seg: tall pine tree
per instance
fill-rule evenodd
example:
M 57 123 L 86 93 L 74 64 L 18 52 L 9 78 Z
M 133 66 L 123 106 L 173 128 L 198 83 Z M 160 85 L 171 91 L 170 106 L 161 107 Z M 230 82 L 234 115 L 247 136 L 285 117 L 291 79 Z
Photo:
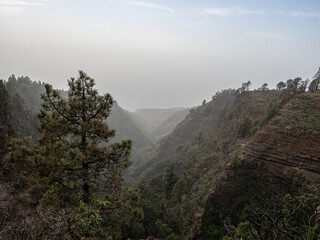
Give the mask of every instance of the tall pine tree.
M 72 194 L 74 194 L 85 203 L 89 203 L 95 199 L 98 193 L 104 192 L 99 196 L 113 193 L 121 187 L 122 171 L 129 166 L 129 155 L 131 147 L 131 142 L 130 140 L 119 143 L 108 145 L 109 138 L 115 136 L 115 131 L 109 129 L 106 120 L 110 114 L 113 100 L 109 93 L 100 97 L 97 90 L 93 88 L 95 84 L 93 79 L 80 70 L 78 79 L 71 78 L 68 82 L 70 88 L 68 92 L 68 99 L 64 100 L 50 85 L 46 85 L 46 92 L 42 97 L 44 101 L 43 108 L 40 112 L 39 116 L 40 122 L 40 132 L 43 134 L 39 145 L 47 157 L 37 159 L 39 168 L 40 177 L 44 176 L 47 180 L 47 186 L 54 185 L 65 190 L 73 190 Z
M 109 128 L 106 121 L 109 116 L 113 102 L 112 97 L 108 94 L 101 96 L 94 87 L 95 81 L 80 70 L 79 77 L 68 81 L 69 89 L 67 99 L 61 97 L 58 92 L 49 85 L 45 86 L 46 91 L 42 98 L 44 103 L 39 115 L 41 137 L 37 144 L 33 144 L 27 139 L 12 141 L 10 152 L 4 160 L 3 172 L 12 183 L 16 193 L 14 199 L 23 199 L 22 204 L 16 207 L 27 212 L 25 217 L 21 212 L 14 214 L 9 211 L 7 216 L 16 216 L 11 220 L 12 225 L 24 226 L 21 230 L 6 232 L 7 236 L 23 236 L 26 229 L 34 237 L 31 239 L 41 239 L 45 236 L 51 239 L 84 239 L 92 237 L 96 239 L 119 239 L 131 236 L 136 232 L 142 232 L 138 222 L 143 216 L 143 211 L 138 207 L 139 195 L 136 189 L 123 189 L 122 184 L 122 173 L 130 165 L 129 156 L 131 148 L 131 141 L 127 140 L 120 143 L 110 143 L 109 139 L 115 135 L 115 131 Z M 131 232 L 131 226 L 139 226 L 138 231 L 136 227 Z M 30 215 L 32 220 L 28 219 Z
M 39 185 L 38 189 L 40 205 L 53 206 L 60 208 L 75 208 L 73 216 L 70 221 L 74 223 L 72 232 L 78 236 L 88 237 L 93 236 L 113 236 L 121 237 L 120 225 L 122 220 L 130 216 L 138 201 L 138 195 L 136 191 L 124 190 L 122 186 L 122 173 L 130 165 L 129 156 L 132 144 L 130 140 L 112 144 L 108 143 L 109 139 L 115 135 L 115 131 L 108 128 L 106 119 L 109 117 L 113 101 L 112 97 L 108 94 L 100 96 L 94 87 L 95 81 L 83 72 L 79 70 L 79 77 L 68 81 L 69 88 L 67 101 L 63 99 L 50 85 L 45 85 L 46 93 L 42 96 L 44 103 L 39 115 L 41 136 L 38 146 L 34 149 L 32 160 L 35 168 L 33 178 Z
M 11 114 L 11 104 L 10 100 L 9 95 L 5 87 L 3 80 L 0 80 L 0 160 L 2 161 L 3 157 L 7 151 L 7 145 L 10 137 L 14 136 L 14 131 L 12 123 Z

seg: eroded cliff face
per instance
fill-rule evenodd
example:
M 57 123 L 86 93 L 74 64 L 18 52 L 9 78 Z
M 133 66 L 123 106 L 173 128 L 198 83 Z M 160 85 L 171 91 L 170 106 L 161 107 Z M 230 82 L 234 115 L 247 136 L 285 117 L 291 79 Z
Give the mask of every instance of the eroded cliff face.
M 276 163 L 283 166 L 292 167 L 303 172 L 311 172 L 315 175 L 320 174 L 320 93 L 306 93 L 298 95 L 279 110 L 278 114 L 249 141 L 243 150 L 244 153 L 243 158 L 247 158 L 256 161 L 264 161 L 270 163 Z
M 194 236 L 195 239 L 206 239 L 206 233 L 217 227 L 222 227 L 219 223 L 226 219 L 231 219 L 230 221 L 234 223 L 245 220 L 239 216 L 246 216 L 245 212 L 250 213 L 250 208 L 267 207 L 273 207 L 285 194 L 289 193 L 294 195 L 309 191 L 320 184 L 320 92 L 315 93 L 306 93 L 295 96 L 287 102 L 278 110 L 274 117 L 252 136 L 244 140 L 239 147 L 236 164 L 230 161 L 225 164 L 224 174 L 217 182 L 215 190 L 208 196 L 202 216 L 201 223 L 202 227 Z M 187 237 L 192 238 L 192 234 Z
M 254 91 L 242 93 L 235 97 L 227 97 L 227 104 L 222 105 L 216 99 L 204 106 L 198 108 L 185 119 L 170 135 L 163 139 L 157 161 L 148 169 L 148 173 L 141 183 L 142 197 L 150 203 L 156 202 L 150 210 L 155 214 L 146 217 L 146 221 L 151 222 L 156 218 L 171 225 L 182 239 L 219 239 L 220 235 L 213 235 L 223 227 L 223 221 L 228 218 L 232 224 L 237 224 L 252 212 L 254 208 L 272 206 L 287 193 L 298 194 L 308 190 L 319 183 L 320 175 L 320 92 L 295 95 L 289 96 L 284 102 L 281 97 L 281 93 L 276 91 Z M 181 178 L 187 187 L 179 197 L 177 202 L 174 198 L 175 194 L 175 186 L 170 189 L 170 195 L 164 192 L 166 178 L 165 170 L 170 164 L 175 166 L 176 181 Z
M 289 130 L 276 128 L 273 126 L 269 126 L 259 132 L 252 142 L 248 143 L 244 150 L 242 158 L 252 160 L 258 162 L 264 162 L 267 164 L 273 164 L 278 166 L 278 168 L 282 167 L 291 168 L 304 173 L 315 176 L 320 175 L 320 137 L 313 134 L 299 133 Z

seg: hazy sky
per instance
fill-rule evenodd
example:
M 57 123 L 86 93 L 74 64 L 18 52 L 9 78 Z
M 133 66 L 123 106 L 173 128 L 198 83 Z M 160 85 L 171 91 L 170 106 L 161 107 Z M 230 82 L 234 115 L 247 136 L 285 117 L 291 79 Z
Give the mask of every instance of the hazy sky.
M 222 88 L 239 87 L 241 83 L 250 80 L 255 89 L 266 82 L 273 88 L 277 83 L 294 77 L 311 78 L 320 66 L 320 0 L 314 0 L 229 0 L 80 0 L 0 0 L 0 78 L 7 79 L 10 74 L 29 76 L 32 80 L 48 82 L 56 88 L 67 88 L 67 79 L 77 75 L 77 70 L 81 69 L 96 80 L 97 87 L 101 93 L 110 92 L 122 107 L 131 110 L 148 107 L 159 107 L 192 106 L 199 105 L 203 99 L 210 100 L 212 95 Z

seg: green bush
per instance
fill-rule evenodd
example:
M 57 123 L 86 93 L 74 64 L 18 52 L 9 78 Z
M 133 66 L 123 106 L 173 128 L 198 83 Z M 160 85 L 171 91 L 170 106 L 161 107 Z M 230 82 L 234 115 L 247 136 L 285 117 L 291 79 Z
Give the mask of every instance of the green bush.
M 243 138 L 247 136 L 249 133 L 250 135 L 251 124 L 252 126 L 251 119 L 247 118 L 245 118 L 240 124 L 238 128 L 238 132 L 239 136 L 241 136 Z
M 231 160 L 231 166 L 234 170 L 235 169 L 239 166 L 238 155 L 234 156 Z
M 183 179 L 179 179 L 174 186 L 172 193 L 173 197 L 173 199 L 175 202 L 179 202 L 182 195 L 186 193 L 187 184 L 186 183 Z

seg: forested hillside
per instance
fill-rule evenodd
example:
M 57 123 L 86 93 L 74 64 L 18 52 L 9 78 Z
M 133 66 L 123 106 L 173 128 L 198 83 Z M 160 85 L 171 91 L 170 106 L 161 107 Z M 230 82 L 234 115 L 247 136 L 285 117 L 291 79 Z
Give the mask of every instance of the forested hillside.
M 130 164 L 129 156 L 132 148 L 132 140 L 123 140 L 119 142 L 110 141 L 115 135 L 115 131 L 109 127 L 105 120 L 109 118 L 114 101 L 110 94 L 99 95 L 98 91 L 94 89 L 95 81 L 83 72 L 79 71 L 78 79 L 72 78 L 68 81 L 69 88 L 67 97 L 62 95 L 49 84 L 37 84 L 44 88 L 44 92 L 41 97 L 42 105 L 38 115 L 39 136 L 33 142 L 17 133 L 12 124 L 13 111 L 15 107 L 12 103 L 8 92 L 4 86 L 3 81 L 0 81 L 1 101 L 0 115 L 1 123 L 0 176 L 1 201 L 0 208 L 1 218 L 0 222 L 1 238 L 8 239 L 84 239 L 92 237 L 102 239 L 117 239 L 135 234 L 129 225 L 137 223 L 144 216 L 139 204 L 139 196 L 137 190 L 122 187 L 122 173 Z M 31 86 L 36 84 L 27 79 L 25 93 L 27 89 L 32 90 Z
M 11 112 L 13 124 L 18 133 L 24 136 L 30 136 L 35 140 L 39 136 L 37 115 L 42 107 L 41 95 L 45 92 L 45 83 L 36 82 L 27 77 L 16 77 L 12 74 L 4 83 L 10 97 L 10 100 L 13 105 Z M 132 139 L 134 148 L 137 149 L 150 144 L 150 141 L 135 124 L 127 113 L 115 102 L 112 109 L 112 113 L 108 121 L 111 128 L 116 130 L 117 134 L 113 141 L 115 142 L 127 139 Z M 67 98 L 68 94 L 66 91 L 58 90 L 63 98 Z
M 132 120 L 129 114 L 124 110 L 115 102 L 112 109 L 112 113 L 109 119 L 108 118 L 108 123 L 111 128 L 115 129 L 117 133 L 115 137 L 112 141 L 116 142 L 127 139 L 131 139 L 132 140 L 134 144 L 133 146 L 137 149 L 148 145 L 152 143 L 149 139 L 137 125 Z
M 150 150 L 141 161 L 140 166 L 130 173 L 136 181 L 134 185 L 140 189 L 145 216 L 144 221 L 147 233 L 162 239 L 237 239 L 241 237 L 245 239 L 304 239 L 317 239 L 320 230 L 313 213 L 320 202 L 318 187 L 320 183 L 320 154 L 319 150 L 320 116 L 319 93 L 313 84 L 320 85 L 316 76 L 309 88 L 310 92 L 305 92 L 308 82 L 298 78 L 277 84 L 277 90 L 269 90 L 266 84 L 257 90 L 249 91 L 250 82 L 244 84 L 237 91 L 230 89 L 221 91 L 214 95 L 211 101 L 191 110 L 186 119 L 177 126 L 172 133 L 161 140 L 159 147 L 150 154 Z M 301 209 L 301 204 L 309 204 L 307 209 Z M 308 231 L 312 232 L 312 237 L 308 237 Z
M 141 130 L 137 125 L 142 124 L 138 117 L 122 109 L 112 98 L 110 94 L 99 95 L 94 86 L 94 80 L 80 70 L 79 76 L 68 81 L 69 91 L 58 91 L 48 84 L 36 83 L 27 78 L 15 79 L 13 75 L 8 81 L 0 81 L 0 144 L 1 171 L 0 176 L 0 212 L 3 217 L 0 222 L 1 235 L 8 239 L 42 239 L 146 239 L 150 237 L 169 240 L 182 239 L 285 239 L 317 240 L 320 235 L 319 215 L 320 197 L 320 86 L 320 76 L 319 71 L 311 82 L 297 78 L 278 83 L 275 89 L 269 89 L 265 83 L 259 89 L 250 90 L 251 82 L 243 83 L 240 88 L 222 90 L 213 95 L 212 100 L 192 109 L 160 111 L 163 116 L 154 126 L 158 138 L 167 131 L 171 132 L 154 143 L 146 137 L 147 128 Z M 42 94 L 42 99 L 27 94 Z M 36 105 L 40 113 L 35 119 Z M 31 140 L 22 136 L 32 136 Z M 170 130 L 181 119 L 180 123 Z
M 0 240 L 320 240 L 320 30 L 320 0 L 227 0 L 92 0 L 0 0 Z

